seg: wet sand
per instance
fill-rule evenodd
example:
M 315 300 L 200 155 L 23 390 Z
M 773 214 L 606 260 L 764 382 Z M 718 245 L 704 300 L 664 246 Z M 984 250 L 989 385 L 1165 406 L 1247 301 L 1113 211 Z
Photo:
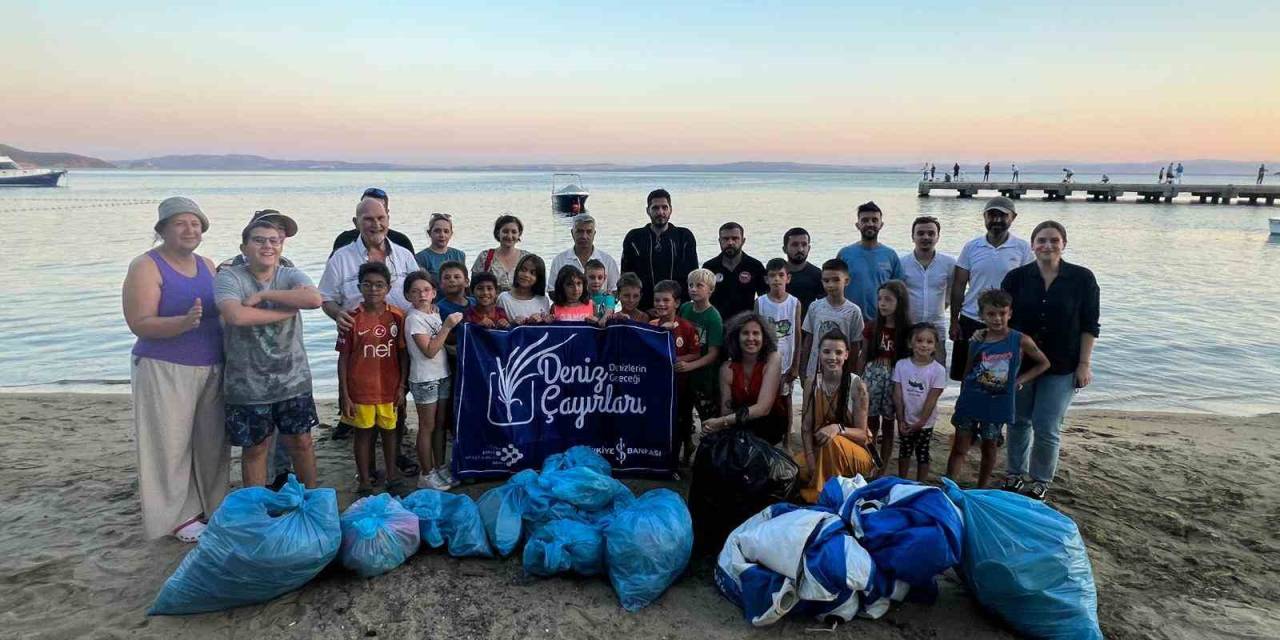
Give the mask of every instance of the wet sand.
M 5 637 L 326 638 L 683 638 L 794 637 L 820 625 L 808 620 L 788 621 L 765 630 L 751 630 L 738 609 L 718 594 L 711 579 L 711 559 L 700 561 L 655 604 L 633 615 L 622 611 L 606 578 L 526 578 L 518 560 L 453 559 L 438 551 L 420 553 L 394 572 L 366 581 L 333 566 L 305 588 L 263 605 L 195 616 L 147 618 L 144 610 L 190 547 L 169 539 L 146 541 L 141 531 L 128 395 L 1 395 L 0 404 L 7 439 L 0 472 L 0 624 Z M 1098 586 L 1101 627 L 1108 638 L 1280 638 L 1280 445 L 1280 415 L 1239 418 L 1203 415 L 1076 411 L 1068 415 L 1060 471 L 1051 502 L 1078 522 L 1088 545 Z M 947 574 L 936 605 L 897 604 L 885 618 L 840 625 L 836 635 L 869 639 L 1015 637 L 977 607 L 953 575 Z M 341 508 L 355 499 L 350 441 L 329 441 L 327 427 L 316 431 L 321 484 L 338 487 Z M 935 473 L 943 468 L 952 430 L 940 419 L 933 447 Z M 664 485 L 686 490 L 687 482 L 627 481 L 637 492 Z M 487 482 L 459 488 L 476 497 L 493 484 Z M 332 402 L 321 404 L 322 420 L 335 415 Z

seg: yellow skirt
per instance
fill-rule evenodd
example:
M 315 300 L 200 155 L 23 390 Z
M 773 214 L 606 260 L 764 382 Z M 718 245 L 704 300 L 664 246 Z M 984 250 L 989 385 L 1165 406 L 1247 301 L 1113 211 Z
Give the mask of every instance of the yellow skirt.
M 819 449 L 815 450 L 815 469 L 807 469 L 803 450 L 797 452 L 792 456 L 800 467 L 801 490 L 799 495 L 806 503 L 815 503 L 823 486 L 829 478 L 836 476 L 850 477 L 861 474 L 865 477 L 869 476 L 875 469 L 872 456 L 865 448 L 843 437 L 836 437 Z

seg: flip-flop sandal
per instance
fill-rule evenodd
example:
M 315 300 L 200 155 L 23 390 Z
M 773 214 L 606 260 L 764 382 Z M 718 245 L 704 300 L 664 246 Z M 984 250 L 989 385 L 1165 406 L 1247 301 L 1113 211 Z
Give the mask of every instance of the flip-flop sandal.
M 176 539 L 185 543 L 197 543 L 200 537 L 208 526 L 197 518 L 193 518 L 175 529 L 171 535 Z

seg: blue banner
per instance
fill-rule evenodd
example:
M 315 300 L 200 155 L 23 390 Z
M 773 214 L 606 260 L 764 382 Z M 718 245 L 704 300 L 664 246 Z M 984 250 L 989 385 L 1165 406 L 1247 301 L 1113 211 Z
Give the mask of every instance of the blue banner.
M 519 326 L 510 330 L 488 329 L 469 323 L 459 326 L 457 378 L 454 382 L 454 403 L 457 429 L 452 458 L 453 472 L 463 478 L 504 476 L 528 468 L 539 469 L 546 457 L 577 445 L 588 445 L 612 463 L 616 472 L 638 474 L 668 474 L 675 470 L 672 449 L 675 410 L 674 363 L 675 350 L 671 332 L 643 324 L 617 323 L 603 328 L 583 323 L 559 323 Z

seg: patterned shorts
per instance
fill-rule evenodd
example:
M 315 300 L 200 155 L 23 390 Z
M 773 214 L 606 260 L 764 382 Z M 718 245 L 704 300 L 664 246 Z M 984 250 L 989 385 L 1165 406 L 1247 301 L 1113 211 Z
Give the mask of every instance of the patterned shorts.
M 907 434 L 899 434 L 899 460 L 909 460 L 914 452 L 918 464 L 928 464 L 930 460 L 930 447 L 933 429 L 927 428 Z
M 246 447 L 258 445 L 268 438 L 275 431 L 285 435 L 297 435 L 307 433 L 319 424 L 313 396 L 309 393 L 273 403 L 261 404 L 227 404 L 225 408 L 225 424 L 231 446 Z
M 1006 423 L 976 420 L 976 419 L 961 417 L 953 414 L 951 421 L 957 432 L 967 432 L 975 439 L 996 442 L 997 446 L 1002 446 L 1004 442 L 1004 434 Z
M 896 412 L 893 400 L 892 383 L 892 367 L 884 362 L 873 362 L 867 365 L 863 378 L 867 386 L 869 399 L 868 416 L 893 417 Z

